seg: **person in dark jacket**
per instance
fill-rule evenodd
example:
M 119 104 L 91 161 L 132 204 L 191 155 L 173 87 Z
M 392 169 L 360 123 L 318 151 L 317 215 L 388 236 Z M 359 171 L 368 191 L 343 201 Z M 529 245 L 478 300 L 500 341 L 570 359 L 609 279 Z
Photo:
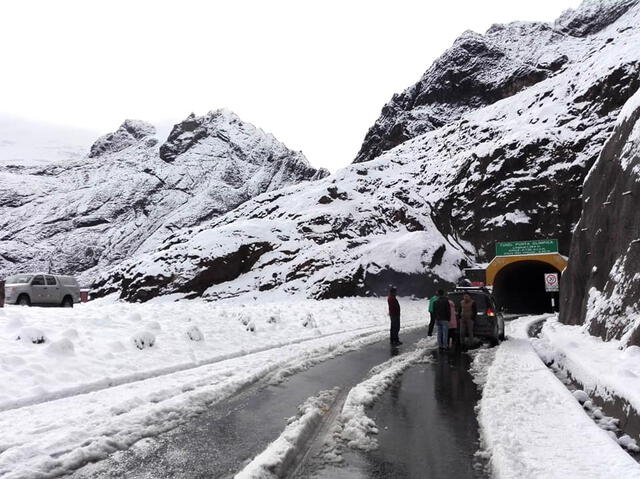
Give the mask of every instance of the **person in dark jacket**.
M 441 288 L 437 292 L 438 299 L 434 303 L 434 313 L 437 324 L 438 333 L 437 334 L 439 349 L 444 350 L 448 350 L 448 328 L 451 315 L 449 300 Z
M 397 291 L 395 287 L 391 287 L 389 293 L 388 299 L 388 303 L 390 322 L 390 343 L 393 345 L 399 345 L 403 343 L 399 341 L 400 320 L 400 306 L 396 296 Z

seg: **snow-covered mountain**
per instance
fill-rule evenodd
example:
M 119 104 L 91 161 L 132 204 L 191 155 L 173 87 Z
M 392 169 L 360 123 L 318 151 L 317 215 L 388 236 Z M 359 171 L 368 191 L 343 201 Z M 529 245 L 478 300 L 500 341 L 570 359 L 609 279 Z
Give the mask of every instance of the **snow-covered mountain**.
M 393 98 L 367 136 L 355 163 L 330 177 L 257 196 L 227 214 L 175 234 L 156 249 L 135 257 L 103 275 L 97 284 L 100 294 L 118 291 L 127 300 L 145 300 L 162 293 L 214 298 L 298 292 L 318 298 L 383 292 L 391 281 L 405 294 L 427 295 L 435 285 L 455 282 L 464 266 L 491 258 L 494 241 L 557 236 L 562 252 L 568 252 L 574 226 L 580 218 L 583 181 L 612 131 L 621 107 L 640 86 L 640 6 L 636 0 L 614 2 L 587 0 L 578 10 L 565 12 L 555 23 L 515 23 L 494 26 L 484 35 L 467 32 L 427 71 L 419 83 Z
M 48 270 L 83 273 L 83 280 L 90 281 L 96 272 L 140 252 L 154 250 L 177 230 L 185 232 L 191 227 L 225 213 L 252 197 L 293 184 L 326 176 L 328 172 L 312 168 L 302 153 L 291 151 L 273 137 L 225 110 L 219 110 L 200 117 L 192 115 L 174 127 L 166 142 L 160 143 L 153 126 L 141 121 L 126 120 L 116 132 L 101 137 L 93 144 L 87 158 L 75 161 L 62 161 L 43 166 L 19 167 L 0 164 L 0 271 L 4 274 L 28 270 Z
M 583 214 L 577 226 L 572 244 L 569 265 L 562 279 L 563 302 L 560 320 L 568 324 L 586 324 L 589 332 L 605 340 L 623 339 L 623 344 L 640 346 L 640 210 L 637 204 L 640 193 L 640 90 L 627 103 L 621 113 L 613 133 L 605 145 L 598 160 L 590 172 L 585 183 Z

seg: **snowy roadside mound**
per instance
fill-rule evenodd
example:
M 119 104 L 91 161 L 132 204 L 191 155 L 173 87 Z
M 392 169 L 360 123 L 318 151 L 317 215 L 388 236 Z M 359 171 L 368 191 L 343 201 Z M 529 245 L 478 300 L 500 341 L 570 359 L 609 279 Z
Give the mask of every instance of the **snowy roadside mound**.
M 299 416 L 290 418 L 287 426 L 281 435 L 239 473 L 235 475 L 235 479 L 266 479 L 283 477 L 288 464 L 302 446 L 308 439 L 320 422 L 323 416 L 334 402 L 340 390 L 336 389 L 320 392 L 316 397 L 312 397 L 299 407 Z
M 167 303 L 136 304 L 93 302 L 70 309 L 6 307 L 0 314 L 0 411 L 77 394 L 90 392 L 172 373 L 285 345 L 350 331 L 370 332 L 374 329 L 385 330 L 388 326 L 387 305 L 383 299 L 350 299 L 321 301 L 290 299 L 285 301 L 244 305 L 227 303 L 206 303 L 198 300 Z M 403 324 L 426 320 L 423 302 L 403 301 Z
M 373 404 L 378 397 L 408 368 L 419 361 L 424 360 L 427 353 L 435 344 L 433 339 L 422 339 L 418 344 L 417 349 L 397 356 L 373 368 L 370 372 L 371 376 L 351 389 L 347 396 L 336 425 L 326 443 L 323 454 L 328 459 L 335 461 L 341 461 L 341 445 L 345 444 L 349 447 L 366 451 L 377 448 L 377 441 L 374 436 L 378 431 L 374 421 L 366 413 L 365 409 Z
M 501 345 L 487 374 L 479 411 L 479 419 L 483 444 L 491 453 L 491 465 L 496 478 L 561 478 L 574 477 L 607 478 L 615 477 L 640 478 L 640 467 L 606 432 L 601 429 L 587 416 L 578 402 L 559 380 L 546 367 L 527 339 L 512 338 Z
M 600 338 L 588 334 L 584 326 L 574 326 L 564 325 L 556 320 L 550 320 L 545 323 L 539 340 L 535 340 L 533 344 L 540 355 L 548 363 L 553 361 L 557 367 L 565 372 L 573 379 L 578 382 L 587 393 L 598 396 L 605 400 L 609 400 L 615 397 L 621 398 L 634 409 L 637 415 L 640 411 L 640 347 L 632 346 L 622 349 L 626 339 L 604 341 Z

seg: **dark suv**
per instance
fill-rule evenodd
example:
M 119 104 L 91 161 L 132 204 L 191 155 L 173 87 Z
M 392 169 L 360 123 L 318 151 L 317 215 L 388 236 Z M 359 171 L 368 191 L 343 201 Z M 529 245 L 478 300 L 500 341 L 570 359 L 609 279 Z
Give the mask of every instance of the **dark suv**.
M 491 344 L 496 345 L 501 341 L 505 339 L 504 324 L 504 319 L 502 314 L 498 309 L 494 299 L 489 290 L 483 287 L 475 287 L 457 286 L 453 292 L 448 295 L 450 299 L 454 302 L 459 316 L 460 312 L 460 304 L 464 294 L 468 293 L 475 302 L 477 309 L 477 316 L 474 322 L 474 337 L 484 338 L 488 339 Z

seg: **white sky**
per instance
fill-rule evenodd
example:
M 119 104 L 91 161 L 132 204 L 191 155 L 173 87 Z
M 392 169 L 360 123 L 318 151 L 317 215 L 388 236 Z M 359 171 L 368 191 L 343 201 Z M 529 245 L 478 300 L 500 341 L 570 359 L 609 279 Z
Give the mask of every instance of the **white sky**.
M 293 149 L 302 150 L 314 166 L 324 166 L 334 170 L 351 162 L 358 150 L 364 136 L 394 92 L 400 92 L 419 79 L 428 66 L 466 29 L 483 32 L 492 24 L 520 20 L 552 21 L 565 9 L 578 6 L 580 0 L 390 1 L 228 0 L 224 2 L 185 0 L 176 1 L 108 0 L 0 1 L 0 112 L 30 119 L 107 132 L 115 129 L 127 117 L 158 123 L 177 122 L 193 111 L 198 115 L 223 106 L 234 111 L 242 118 L 271 133 Z

